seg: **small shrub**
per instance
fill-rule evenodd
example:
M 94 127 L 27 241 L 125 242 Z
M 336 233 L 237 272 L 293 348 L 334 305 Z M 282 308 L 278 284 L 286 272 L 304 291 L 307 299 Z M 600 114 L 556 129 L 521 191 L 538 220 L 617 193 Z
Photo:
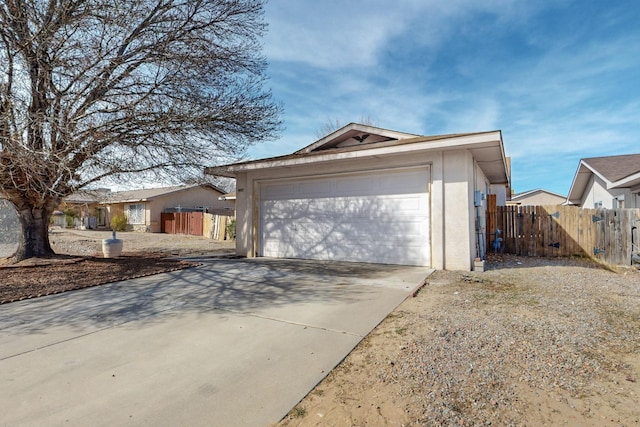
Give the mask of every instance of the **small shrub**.
M 307 415 L 307 411 L 304 407 L 297 405 L 291 412 L 291 416 L 293 419 L 305 417 Z
M 111 223 L 110 223 L 112 231 L 124 231 L 127 229 L 128 225 L 128 221 L 125 215 L 119 214 L 121 215 L 116 215 L 111 219 Z
M 72 209 L 68 209 L 64 211 L 66 223 L 66 226 L 69 228 L 73 227 L 75 218 L 79 215 Z
M 228 239 L 233 240 L 236 238 L 236 221 L 237 220 L 233 219 L 226 224 L 226 234 Z

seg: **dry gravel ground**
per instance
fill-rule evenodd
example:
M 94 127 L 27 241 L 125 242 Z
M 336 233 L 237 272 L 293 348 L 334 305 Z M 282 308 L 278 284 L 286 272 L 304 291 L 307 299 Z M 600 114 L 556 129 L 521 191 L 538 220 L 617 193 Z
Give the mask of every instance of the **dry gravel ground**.
M 118 232 L 116 238 L 123 240 L 123 255 L 136 255 L 142 253 L 158 253 L 177 256 L 217 255 L 235 253 L 235 241 L 218 241 L 197 236 L 177 235 L 158 233 Z M 113 234 L 109 231 L 77 230 L 70 230 L 52 229 L 50 233 L 50 241 L 56 253 L 73 255 L 96 256 L 101 256 L 102 240 L 111 238 Z
M 0 259 L 0 304 L 64 292 L 93 286 L 195 266 L 195 263 L 178 260 L 175 256 L 187 257 L 192 256 L 229 255 L 234 253 L 234 242 L 221 242 L 193 236 L 141 233 L 118 233 L 117 237 L 123 240 L 123 253 L 121 257 L 108 259 L 102 258 L 101 248 L 103 239 L 112 237 L 110 232 L 67 230 L 57 230 L 50 231 L 51 244 L 58 255 L 48 258 L 29 259 L 13 265 L 6 259 Z M 4 245 L 5 253 L 0 252 L 0 255 L 9 256 L 15 251 L 15 246 Z
M 282 426 L 634 426 L 640 425 L 640 271 L 628 269 L 611 272 L 583 259 L 554 259 L 505 257 L 492 259 L 485 273 L 435 272 L 416 298 L 407 299 L 384 321 L 281 422 Z

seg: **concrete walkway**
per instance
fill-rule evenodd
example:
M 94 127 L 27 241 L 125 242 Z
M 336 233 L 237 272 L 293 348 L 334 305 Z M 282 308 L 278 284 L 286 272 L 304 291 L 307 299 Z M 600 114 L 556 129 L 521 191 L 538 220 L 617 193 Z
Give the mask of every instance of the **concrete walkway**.
M 200 267 L 0 306 L 0 426 L 110 426 L 137 425 L 168 426 L 265 426 L 282 418 L 431 272 L 427 268 L 363 264 L 259 259 L 247 260 L 209 259 Z

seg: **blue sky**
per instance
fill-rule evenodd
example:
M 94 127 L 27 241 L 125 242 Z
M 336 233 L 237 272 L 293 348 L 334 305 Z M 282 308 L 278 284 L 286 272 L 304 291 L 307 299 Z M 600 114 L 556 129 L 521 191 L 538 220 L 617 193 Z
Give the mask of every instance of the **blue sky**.
M 329 121 L 356 122 L 368 117 L 378 127 L 425 135 L 502 130 L 507 157 L 511 156 L 513 188 L 517 193 L 540 187 L 566 196 L 580 158 L 622 154 L 640 153 L 640 4 L 637 0 L 603 1 L 487 0 L 270 0 L 265 9 L 269 30 L 264 40 L 264 52 L 269 62 L 269 83 L 275 98 L 283 104 L 285 128 L 279 139 L 251 147 L 249 157 L 258 158 L 288 154 L 317 140 L 317 132 Z

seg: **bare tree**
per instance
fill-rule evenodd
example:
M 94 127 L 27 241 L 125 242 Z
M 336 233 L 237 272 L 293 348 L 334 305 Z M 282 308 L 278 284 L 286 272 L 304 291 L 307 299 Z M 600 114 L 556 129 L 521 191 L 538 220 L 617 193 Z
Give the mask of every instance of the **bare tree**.
M 280 118 L 281 108 L 264 88 L 266 61 L 261 52 L 260 39 L 266 29 L 263 7 L 265 0 L 2 0 L 0 4 L 0 195 L 13 203 L 17 210 L 23 235 L 15 260 L 53 254 L 48 238 L 48 220 L 62 198 L 76 190 L 110 177 L 119 179 L 138 173 L 159 173 L 168 176 L 201 174 L 203 165 L 214 163 L 218 155 L 241 155 L 251 143 L 275 137 L 281 126 Z

